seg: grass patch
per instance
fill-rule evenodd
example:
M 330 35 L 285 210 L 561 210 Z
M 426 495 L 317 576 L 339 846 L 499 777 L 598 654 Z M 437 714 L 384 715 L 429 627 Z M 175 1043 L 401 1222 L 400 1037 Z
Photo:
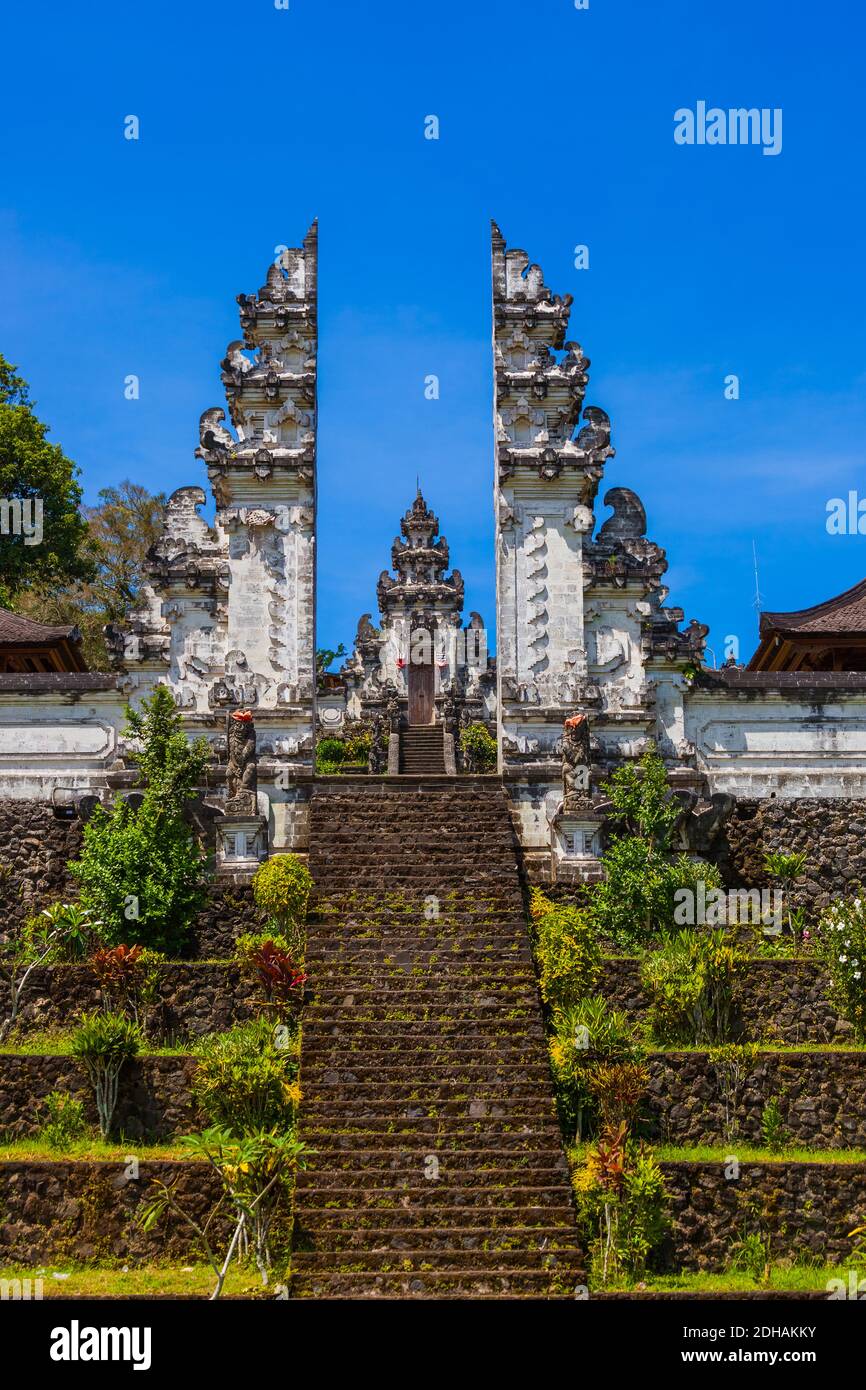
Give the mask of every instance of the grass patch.
M 146 1265 L 124 1268 L 86 1267 L 70 1262 L 32 1267 L 0 1266 L 0 1280 L 30 1279 L 42 1279 L 42 1298 L 143 1297 L 158 1295 L 180 1298 L 191 1296 L 209 1297 L 215 1283 L 214 1272 L 206 1265 L 170 1266 Z M 263 1291 L 258 1271 L 231 1267 L 224 1286 L 224 1293 L 249 1296 L 273 1296 L 273 1285 Z
M 866 1052 L 866 1043 L 857 1043 L 853 1042 L 842 1045 L 831 1043 L 816 1043 L 780 1044 L 757 1041 L 758 1056 L 781 1054 L 849 1054 Z M 666 1046 L 652 1043 L 650 1056 L 655 1055 L 694 1053 L 708 1053 L 712 1050 L 705 1045 L 676 1045 Z
M 7 1039 L 0 1047 L 0 1055 L 32 1056 L 36 1055 L 72 1056 L 72 1041 L 75 1035 L 75 1028 L 45 1031 L 18 1038 Z M 141 1059 L 151 1056 L 184 1056 L 190 1053 L 190 1044 L 173 1043 L 160 1046 L 149 1045 L 137 1055 Z
M 845 1149 L 811 1149 L 803 1146 L 789 1145 L 774 1152 L 764 1147 L 740 1143 L 735 1140 L 726 1146 L 681 1146 L 654 1144 L 648 1145 L 658 1162 L 696 1162 L 722 1165 L 734 1156 L 739 1162 L 762 1163 L 806 1163 L 823 1164 L 866 1163 L 866 1150 L 853 1148 Z M 584 1162 L 592 1145 L 587 1143 L 569 1145 L 567 1155 L 570 1165 L 574 1167 Z
M 760 1289 L 791 1292 L 814 1291 L 827 1292 L 828 1280 L 842 1279 L 847 1287 L 850 1268 L 843 1266 L 815 1266 L 792 1264 L 788 1266 L 773 1266 L 767 1280 L 757 1281 L 745 1271 L 729 1271 L 721 1274 L 683 1272 L 667 1275 L 647 1275 L 641 1283 L 630 1286 L 632 1291 L 643 1288 L 652 1291 L 678 1291 L 700 1293 L 727 1292 L 754 1292 Z
M 109 1144 L 96 1137 L 86 1137 L 75 1141 L 63 1149 L 52 1147 L 37 1137 L 0 1144 L 0 1162 L 58 1161 L 107 1162 L 125 1163 L 128 1157 L 133 1156 L 142 1161 L 153 1160 L 179 1160 L 190 1161 L 188 1150 L 178 1144 L 149 1145 L 136 1139 Z

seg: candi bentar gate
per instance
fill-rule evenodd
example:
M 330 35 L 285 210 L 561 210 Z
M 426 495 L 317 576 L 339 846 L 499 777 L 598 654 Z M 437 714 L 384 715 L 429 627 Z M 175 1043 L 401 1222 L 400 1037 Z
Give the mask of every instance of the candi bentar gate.
M 551 294 L 537 265 L 492 227 L 492 294 L 495 392 L 494 489 L 498 653 L 489 653 L 483 616 L 463 613 L 463 582 L 421 489 L 409 503 L 377 590 L 379 621 L 364 613 L 340 677 L 316 681 L 317 230 L 314 224 L 300 247 L 284 252 L 258 293 L 238 295 L 241 336 L 229 345 L 220 367 L 227 405 L 203 412 L 198 450 L 217 509 L 212 527 L 199 515 L 207 496 L 198 484 L 178 488 L 167 502 L 163 534 L 151 550 L 137 608 L 124 628 L 109 630 L 114 669 L 106 674 L 84 670 L 75 633 L 0 612 L 0 805 L 36 803 L 54 815 L 83 815 L 134 785 L 123 735 L 123 711 L 161 683 L 170 686 L 191 736 L 205 734 L 213 754 L 205 793 L 220 874 L 244 878 L 271 852 L 307 850 L 317 737 L 364 728 L 373 734 L 368 776 L 429 779 L 461 777 L 460 730 L 483 722 L 497 740 L 499 769 L 528 879 L 567 882 L 598 877 L 607 813 L 602 785 L 613 767 L 657 744 L 683 808 L 677 830 L 682 849 L 712 856 L 741 821 L 770 818 L 777 838 L 795 821 L 826 838 L 843 831 L 847 805 L 866 795 L 866 582 L 810 610 L 761 616 L 761 644 L 748 666 L 703 667 L 706 627 L 665 602 L 666 552 L 647 537 L 645 508 L 632 489 L 601 490 L 606 461 L 614 454 L 609 416 L 587 400 L 590 361 L 568 333 L 572 296 Z M 240 792 L 227 775 L 241 734 L 248 775 Z

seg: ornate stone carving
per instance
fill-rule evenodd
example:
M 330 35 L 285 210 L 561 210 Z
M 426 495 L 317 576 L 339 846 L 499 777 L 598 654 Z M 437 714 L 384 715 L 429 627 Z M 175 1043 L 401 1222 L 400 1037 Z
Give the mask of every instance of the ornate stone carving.
M 248 710 L 229 713 L 226 723 L 227 755 L 227 789 L 226 812 L 232 815 L 251 816 L 257 814 L 257 779 L 256 734 L 252 713 Z

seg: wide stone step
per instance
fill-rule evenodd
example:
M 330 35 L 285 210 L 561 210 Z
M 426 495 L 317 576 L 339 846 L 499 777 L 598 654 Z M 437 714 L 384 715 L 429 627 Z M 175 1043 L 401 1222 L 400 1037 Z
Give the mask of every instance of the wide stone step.
M 343 1273 L 379 1273 L 404 1274 L 413 1271 L 443 1271 L 459 1273 L 468 1270 L 508 1274 L 512 1271 L 555 1271 L 565 1266 L 568 1270 L 582 1269 L 585 1259 L 583 1247 L 573 1244 L 569 1247 L 563 1244 L 560 1248 L 496 1249 L 470 1248 L 465 1250 L 425 1249 L 356 1252 L 345 1263 Z M 293 1273 L 302 1278 L 321 1273 L 328 1274 L 333 1271 L 333 1253 L 329 1251 L 318 1253 L 298 1251 L 293 1258 Z
M 312 1152 L 308 1157 L 307 1172 L 326 1171 L 332 1176 L 345 1175 L 348 1186 L 356 1175 L 359 1181 L 367 1181 L 367 1174 L 372 1181 L 387 1184 L 395 1175 L 423 1173 L 428 1181 L 430 1153 L 424 1149 L 403 1147 L 397 1149 L 373 1148 L 354 1154 L 330 1153 L 326 1158 Z M 537 1174 L 547 1170 L 560 1175 L 568 1170 L 564 1154 L 545 1150 L 533 1153 L 497 1148 L 467 1147 L 434 1154 L 439 1164 L 439 1172 L 451 1178 L 455 1173 L 487 1173 L 518 1173 Z
M 467 1127 L 452 1120 L 445 1122 L 427 1117 L 420 1121 L 401 1121 L 398 1126 L 387 1120 L 328 1123 L 324 1127 L 306 1126 L 302 1137 L 311 1150 L 321 1154 L 330 1149 L 359 1155 L 362 1151 L 415 1150 L 426 1155 L 434 1151 L 436 1155 L 469 1152 L 475 1147 L 483 1151 L 492 1146 L 503 1152 L 530 1154 L 545 1151 L 553 1153 L 561 1151 L 560 1127 L 551 1119 L 508 1127 L 485 1125 L 482 1134 L 477 1124 Z
M 539 1089 L 537 1084 L 505 1080 L 498 1082 L 488 1080 L 462 1084 L 452 1080 L 434 1081 L 418 1081 L 405 1075 L 400 1082 L 377 1080 L 366 1083 L 317 1080 L 313 1082 L 304 1078 L 304 1114 L 309 1115 L 321 1107 L 341 1104 L 355 1108 L 375 1106 L 389 1107 L 393 1104 L 420 1106 L 442 1101 L 456 1107 L 460 1102 L 492 1106 L 507 1102 L 510 1107 L 524 1101 L 531 1105 L 538 1103 Z
M 513 1224 L 500 1227 L 482 1226 L 441 1226 L 415 1223 L 358 1230 L 351 1227 L 322 1230 L 315 1233 L 311 1250 L 303 1252 L 306 1257 L 315 1252 L 339 1254 L 352 1251 L 423 1250 L 436 1251 L 519 1249 L 573 1249 L 576 1243 L 573 1218 L 569 1212 L 567 1220 L 531 1226 Z
M 353 1189 L 347 1189 L 342 1203 L 336 1190 L 328 1189 L 323 1202 L 314 1205 L 312 1192 L 296 1207 L 296 1227 L 306 1240 L 336 1229 L 375 1231 L 382 1229 L 441 1226 L 451 1229 L 484 1227 L 491 1228 L 521 1226 L 526 1227 L 556 1225 L 574 1234 L 576 1229 L 573 1205 L 563 1197 L 564 1187 L 560 1184 L 550 1190 L 526 1188 L 519 1203 L 511 1205 L 498 1201 L 495 1193 L 467 1189 L 459 1193 L 453 1190 L 444 1196 L 450 1200 L 432 1198 L 426 1202 L 415 1201 L 405 1194 L 401 1198 L 367 1203 L 359 1202 Z
M 509 1293 L 529 1294 L 537 1298 L 552 1296 L 574 1297 L 574 1287 L 569 1288 L 570 1281 L 575 1286 L 581 1282 L 579 1272 L 555 1272 L 542 1271 L 499 1273 L 484 1271 L 465 1271 L 458 1273 L 419 1272 L 403 1274 L 377 1274 L 369 1273 L 297 1276 L 291 1283 L 291 1296 L 295 1298 L 314 1297 L 318 1299 L 391 1298 L 497 1298 Z
M 492 1065 L 475 1064 L 463 1066 L 453 1059 L 443 1062 L 422 1064 L 412 1068 L 411 1076 L 419 1085 L 449 1081 L 456 1085 L 493 1083 L 532 1085 L 537 1089 L 550 1083 L 549 1067 L 543 1063 Z M 407 1078 L 407 1067 L 394 1058 L 388 1067 L 340 1065 L 336 1068 L 330 1058 L 305 1059 L 301 1078 L 305 1087 L 326 1084 L 364 1085 L 374 1083 L 404 1083 Z
M 528 1190 L 549 1190 L 553 1185 L 558 1189 L 566 1174 L 565 1166 L 551 1163 L 544 1167 L 528 1168 L 452 1169 L 447 1162 L 440 1162 L 437 1178 L 428 1178 L 429 1164 L 426 1160 L 416 1164 L 415 1171 L 373 1170 L 366 1168 L 356 1173 L 340 1170 L 334 1172 L 312 1165 L 298 1179 L 298 1200 L 303 1201 L 302 1193 L 312 1189 L 320 1192 L 331 1191 L 343 1193 L 348 1189 L 387 1197 L 397 1193 L 415 1193 L 427 1187 L 446 1190 L 452 1194 L 469 1190 L 485 1190 L 493 1199 L 500 1190 L 505 1201 L 512 1190 L 518 1190 L 522 1196 Z

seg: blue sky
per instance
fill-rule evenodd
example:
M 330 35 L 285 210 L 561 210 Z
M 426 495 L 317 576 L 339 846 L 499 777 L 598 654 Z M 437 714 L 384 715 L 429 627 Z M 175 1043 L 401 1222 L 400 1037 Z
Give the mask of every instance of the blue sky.
M 603 486 L 632 486 L 646 503 L 650 536 L 668 549 L 670 601 L 713 627 L 709 641 L 721 661 L 726 634 L 738 634 L 745 657 L 756 641 L 752 544 L 756 543 L 765 608 L 801 608 L 853 584 L 866 574 L 865 537 L 826 534 L 826 501 L 865 488 L 866 388 L 862 59 L 866 22 L 855 0 L 727 0 L 727 4 L 594 0 L 580 12 L 571 0 L 352 3 L 348 0 L 291 0 L 287 12 L 267 1 L 71 6 L 52 0 L 4 16 L 8 64 L 1 95 L 7 173 L 0 199 L 0 349 L 29 379 L 40 413 L 81 469 L 87 498 L 125 476 L 165 490 L 205 479 L 193 455 L 201 410 L 222 402 L 218 363 L 237 332 L 235 294 L 257 289 L 277 243 L 298 244 L 313 216 L 320 218 L 319 644 L 350 643 L 359 613 L 375 609 L 375 583 L 418 473 L 466 580 L 467 604 L 493 622 L 489 217 L 541 264 L 553 292 L 574 294 L 570 333 L 593 359 L 587 400 L 611 414 L 616 452 Z M 783 108 L 783 152 L 768 158 L 757 147 L 676 146 L 673 112 L 697 104 Z M 142 122 L 139 142 L 123 139 L 123 118 L 132 112 Z M 140 375 L 141 400 L 124 400 L 126 374 Z M 574 269 L 574 245 L 590 246 L 590 270 Z M 440 376 L 440 400 L 424 400 L 424 376 Z M 427 114 L 440 117 L 440 140 L 422 138 Z M 727 375 L 740 377 L 740 400 L 724 399 Z

